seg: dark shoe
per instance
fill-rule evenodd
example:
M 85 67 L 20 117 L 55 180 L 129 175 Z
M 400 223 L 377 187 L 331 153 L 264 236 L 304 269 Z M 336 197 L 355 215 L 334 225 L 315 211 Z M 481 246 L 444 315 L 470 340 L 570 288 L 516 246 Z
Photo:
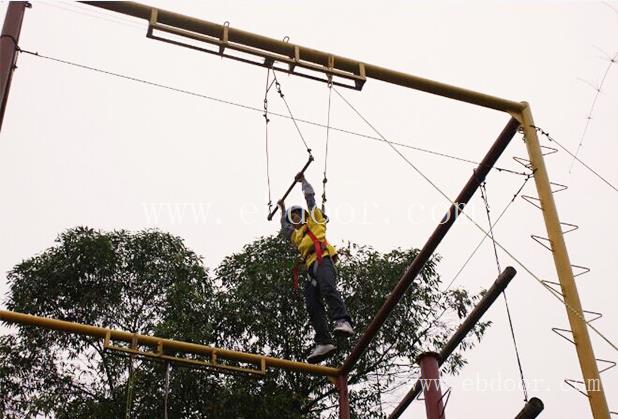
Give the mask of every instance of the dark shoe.
M 337 349 L 336 345 L 328 344 L 317 344 L 311 353 L 307 358 L 307 362 L 314 364 L 319 363 L 335 353 Z
M 354 331 L 351 325 L 346 319 L 335 320 L 335 326 L 333 331 L 337 336 L 344 337 L 349 337 L 353 335 Z

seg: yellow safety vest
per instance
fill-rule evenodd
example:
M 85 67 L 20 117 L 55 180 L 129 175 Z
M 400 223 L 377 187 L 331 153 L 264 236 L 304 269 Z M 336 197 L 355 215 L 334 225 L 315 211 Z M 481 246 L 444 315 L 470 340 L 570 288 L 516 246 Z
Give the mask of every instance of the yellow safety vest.
M 332 259 L 337 253 L 336 249 L 326 241 L 326 220 L 323 214 L 319 208 L 315 207 L 310 213 L 305 212 L 306 222 L 303 226 L 293 231 L 291 237 L 292 242 L 298 250 L 307 268 L 318 258 L 315 250 L 316 244 L 309 233 L 308 230 L 314 235 L 322 249 L 323 256 L 330 256 Z

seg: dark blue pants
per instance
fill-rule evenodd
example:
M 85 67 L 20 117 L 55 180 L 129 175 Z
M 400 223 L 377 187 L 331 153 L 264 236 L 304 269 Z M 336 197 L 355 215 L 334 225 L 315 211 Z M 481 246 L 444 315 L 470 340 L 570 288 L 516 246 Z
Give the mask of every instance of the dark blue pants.
M 333 321 L 341 319 L 351 320 L 342 297 L 336 287 L 336 279 L 337 273 L 334 265 L 330 257 L 324 257 L 321 263 L 314 262 L 308 270 L 308 276 L 304 286 L 304 293 L 306 305 L 309 315 L 311 324 L 315 331 L 315 340 L 316 344 L 326 344 L 332 342 L 331 336 L 329 332 L 324 300 L 328 309 L 328 317 Z

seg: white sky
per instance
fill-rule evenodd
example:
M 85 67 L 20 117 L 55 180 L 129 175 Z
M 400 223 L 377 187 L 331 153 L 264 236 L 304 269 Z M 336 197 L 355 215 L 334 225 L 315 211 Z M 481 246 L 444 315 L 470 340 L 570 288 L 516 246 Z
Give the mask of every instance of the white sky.
M 22 53 L 19 58 L 0 141 L 0 238 L 0 271 L 4 273 L 21 260 L 48 248 L 60 231 L 80 224 L 103 229 L 137 230 L 155 226 L 180 236 L 212 266 L 256 237 L 277 231 L 276 222 L 266 222 L 266 188 L 263 120 L 261 114 L 39 59 Z M 389 2 L 333 2 L 235 1 L 225 2 L 151 1 L 162 8 L 278 38 L 291 37 L 291 42 L 511 99 L 530 101 L 536 122 L 572 151 L 577 147 L 595 91 L 580 78 L 597 86 L 608 64 L 603 54 L 618 53 L 618 2 Z M 72 3 L 36 2 L 26 14 L 20 43 L 21 48 L 257 107 L 263 104 L 265 69 L 147 39 L 145 22 Z M 368 243 L 383 251 L 397 247 L 422 246 L 448 203 L 385 144 L 331 131 L 329 174 L 330 241 Z M 369 80 L 362 92 L 342 91 L 387 138 L 479 161 L 508 119 L 504 114 Z M 571 158 L 563 152 L 546 158 L 551 179 L 570 187 L 556 197 L 561 220 L 582 226 L 566 238 L 572 262 L 593 269 L 578 281 L 584 308 L 605 313 L 595 325 L 615 342 L 618 315 L 615 258 L 618 194 L 579 165 L 569 174 Z M 586 399 L 561 385 L 563 377 L 580 378 L 574 347 L 551 332 L 551 327 L 568 327 L 564 308 L 530 276 L 520 271 L 508 291 L 526 378 L 540 384 L 529 392 L 545 401 L 545 417 L 578 418 L 590 416 Z M 523 405 L 521 391 L 465 391 L 464 379 L 498 380 L 507 388 L 519 377 L 503 303 L 500 299 L 485 317 L 495 322 L 457 379 L 447 379 L 454 389 L 447 409 L 449 418 L 514 416 Z M 610 69 L 579 156 L 616 184 L 618 69 Z M 540 212 L 519 198 L 495 230 L 496 237 L 539 276 L 555 280 L 551 254 L 530 240 L 530 234 L 545 234 Z M 271 178 L 275 202 L 307 158 L 289 119 L 271 118 Z M 280 75 L 284 91 L 296 116 L 321 122 L 326 120 L 327 88 L 318 82 Z M 471 173 L 472 165 L 403 149 L 408 158 L 453 198 Z M 447 284 L 483 236 L 481 232 L 462 218 L 438 249 L 444 258 L 439 270 Z M 490 243 L 486 242 L 455 284 L 475 291 L 489 286 L 497 274 Z M 493 172 L 487 182 L 494 219 L 521 184 L 520 176 Z M 304 125 L 302 129 L 318 160 L 307 173 L 320 195 L 326 130 Z M 332 125 L 371 135 L 371 131 L 333 94 Z M 618 411 L 618 376 L 618 368 L 603 375 L 610 407 Z M 526 155 L 519 135 L 498 164 L 520 170 L 510 157 Z M 618 360 L 617 352 L 593 334 L 597 357 Z M 487 221 L 478 195 L 468 210 L 485 227 Z M 416 401 L 404 417 L 424 417 L 424 405 Z M 271 95 L 271 110 L 286 112 L 277 95 Z M 172 217 L 167 208 L 187 209 L 182 218 Z M 501 253 L 502 266 L 515 263 Z M 524 193 L 535 195 L 532 181 Z M 0 292 L 8 291 L 3 274 Z M 193 209 L 206 211 L 196 218 Z

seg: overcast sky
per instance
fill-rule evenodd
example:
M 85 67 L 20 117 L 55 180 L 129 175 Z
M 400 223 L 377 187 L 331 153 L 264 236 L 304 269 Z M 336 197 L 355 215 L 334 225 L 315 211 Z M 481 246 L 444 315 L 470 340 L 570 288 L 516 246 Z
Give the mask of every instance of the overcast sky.
M 23 54 L 19 58 L 0 139 L 0 273 L 0 293 L 7 293 L 6 274 L 15 264 L 51 246 L 59 231 L 82 224 L 106 230 L 156 228 L 181 236 L 212 267 L 256 237 L 274 233 L 279 225 L 266 220 L 267 193 L 263 119 L 261 113 L 104 75 Z M 152 1 L 155 6 L 280 39 L 287 35 L 295 43 L 514 100 L 530 101 L 536 123 L 571 150 L 577 150 L 598 85 L 618 47 L 618 2 L 405 2 L 253 1 L 204 2 Z M 36 1 L 25 17 L 20 44 L 23 49 L 251 106 L 261 108 L 267 70 L 145 38 L 146 22 L 82 5 Z M 331 131 L 328 168 L 329 241 L 354 241 L 385 251 L 398 247 L 422 246 L 448 205 L 444 198 L 383 142 Z M 505 114 L 370 80 L 361 92 L 339 89 L 389 140 L 479 161 L 509 118 Z M 605 313 L 595 325 L 615 343 L 618 339 L 617 275 L 615 265 L 618 193 L 577 164 L 570 173 L 572 158 L 563 152 L 546 157 L 551 180 L 570 187 L 556 197 L 561 220 L 581 226 L 566 238 L 573 264 L 589 266 L 592 272 L 577 279 L 584 308 Z M 569 328 L 564 307 L 501 251 L 501 265 L 513 264 L 520 272 L 507 290 L 529 392 L 545 401 L 545 417 L 576 418 L 590 417 L 587 400 L 562 384 L 564 378 L 581 378 L 574 347 L 550 331 L 552 327 Z M 485 316 L 494 322 L 458 378 L 445 377 L 452 388 L 448 417 L 513 417 L 523 405 L 521 389 L 511 389 L 519 377 L 502 298 Z M 609 68 L 579 156 L 616 186 L 618 68 Z M 518 197 L 495 229 L 496 238 L 540 278 L 556 280 L 551 254 L 529 238 L 531 234 L 545 235 L 540 211 Z M 304 148 L 290 120 L 273 117 L 270 129 L 270 166 L 273 201 L 277 200 L 307 158 Z M 328 90 L 324 84 L 280 74 L 283 90 L 296 116 L 321 123 L 326 122 Z M 475 166 L 401 147 L 406 157 L 453 199 Z M 443 258 L 439 271 L 448 284 L 484 235 L 471 223 L 461 218 L 438 249 Z M 489 286 L 498 274 L 490 242 L 486 242 L 454 283 L 476 292 Z M 494 220 L 523 183 L 523 176 L 495 171 L 488 178 L 487 189 Z M 301 128 L 317 159 L 306 175 L 320 193 L 326 130 L 301 123 Z M 346 104 L 333 94 L 331 123 L 338 128 L 374 135 Z M 618 412 L 618 368 L 603 374 L 610 408 Z M 497 165 L 523 171 L 511 157 L 526 155 L 519 135 Z M 617 351 L 593 334 L 597 358 L 618 360 Z M 483 204 L 477 194 L 467 211 L 483 226 L 487 226 Z M 415 402 L 404 417 L 424 417 L 423 402 Z M 269 99 L 272 111 L 286 113 L 283 103 L 273 94 Z M 533 181 L 529 181 L 523 193 L 535 196 Z M 288 204 L 303 199 L 297 189 Z M 480 385 L 465 389 L 466 378 Z

